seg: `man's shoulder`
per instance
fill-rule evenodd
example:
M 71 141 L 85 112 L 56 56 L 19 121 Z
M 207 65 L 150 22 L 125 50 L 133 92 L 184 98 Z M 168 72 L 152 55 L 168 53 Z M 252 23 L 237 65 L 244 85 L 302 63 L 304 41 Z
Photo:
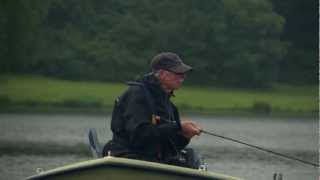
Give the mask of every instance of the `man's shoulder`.
M 132 92 L 139 93 L 139 92 L 143 93 L 144 90 L 143 87 L 145 85 L 139 82 L 127 82 L 128 87 L 127 90 L 128 92 Z
M 127 89 L 124 93 L 124 96 L 135 97 L 142 97 L 144 94 L 144 90 L 142 85 L 134 84 L 130 84 L 126 83 L 128 84 L 128 88 Z

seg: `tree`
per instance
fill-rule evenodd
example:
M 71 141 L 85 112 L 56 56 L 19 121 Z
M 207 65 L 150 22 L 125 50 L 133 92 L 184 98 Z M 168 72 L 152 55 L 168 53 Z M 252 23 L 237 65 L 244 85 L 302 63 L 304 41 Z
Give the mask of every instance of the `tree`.
M 45 11 L 47 3 L 39 0 L 36 0 L 29 2 L 21 0 L 5 0 L 1 2 L 1 8 L 2 12 L 0 17 L 1 21 L 0 26 L 2 30 L 2 34 L 1 39 L 3 40 L 1 44 L 1 58 L 3 59 L 1 68 L 1 72 L 25 72 L 28 68 L 29 65 L 33 63 L 33 59 L 36 53 L 36 49 L 40 42 L 38 38 L 39 26 L 43 16 L 45 16 Z
M 10 57 L 17 64 L 9 66 L 16 72 L 27 71 L 68 79 L 84 79 L 108 81 L 122 81 L 131 79 L 138 74 L 149 71 L 149 60 L 157 53 L 163 51 L 171 51 L 180 54 L 185 61 L 193 65 L 195 69 L 193 74 L 189 79 L 189 83 L 205 83 L 209 85 L 223 85 L 239 87 L 269 87 L 278 77 L 279 60 L 286 54 L 286 44 L 279 39 L 284 23 L 284 19 L 273 11 L 272 4 L 267 0 L 228 0 L 220 1 L 204 0 L 200 1 L 194 0 L 176 1 L 138 0 L 140 1 L 114 0 L 103 1 L 99 0 L 71 0 L 67 1 L 59 0 L 51 0 L 46 3 L 42 4 L 40 0 L 32 3 L 17 0 L 13 1 L 6 1 L 15 12 L 20 8 L 25 15 L 17 17 L 9 27 L 8 36 L 22 41 L 24 45 L 19 45 L 19 41 L 9 40 L 12 44 L 9 49 Z M 28 19 L 33 23 L 20 24 L 22 18 Z
M 318 13 L 319 1 L 315 0 L 310 0 L 306 1 L 300 0 L 287 0 L 281 1 L 273 0 L 274 6 L 274 10 L 286 18 L 286 22 L 284 26 L 284 31 L 281 36 L 281 40 L 289 42 L 289 46 L 287 55 L 283 59 L 280 65 L 281 71 L 281 82 L 288 82 L 298 84 L 318 84 L 318 37 L 319 30 L 318 23 Z

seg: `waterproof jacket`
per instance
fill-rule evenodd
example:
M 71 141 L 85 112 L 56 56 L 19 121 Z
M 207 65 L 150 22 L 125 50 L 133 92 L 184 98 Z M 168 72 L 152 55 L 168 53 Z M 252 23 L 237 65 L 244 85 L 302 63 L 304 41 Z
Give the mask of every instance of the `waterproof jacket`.
M 153 161 L 160 162 L 164 162 L 177 155 L 189 143 L 189 139 L 185 138 L 181 133 L 181 126 L 178 111 L 174 104 L 170 100 L 171 95 L 169 95 L 161 88 L 160 83 L 152 74 L 148 74 L 128 87 L 128 89 L 116 100 L 112 116 L 111 127 L 113 134 L 113 139 L 104 146 L 104 156 L 111 152 L 111 155 L 116 156 Z M 151 107 L 150 101 L 152 101 L 153 107 Z

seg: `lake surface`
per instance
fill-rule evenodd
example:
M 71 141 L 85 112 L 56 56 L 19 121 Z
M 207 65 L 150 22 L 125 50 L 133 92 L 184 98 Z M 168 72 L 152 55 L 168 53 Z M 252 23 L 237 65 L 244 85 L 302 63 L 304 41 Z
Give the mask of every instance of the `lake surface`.
M 22 179 L 28 176 L 35 174 L 37 168 L 42 168 L 46 170 L 75 162 L 91 159 L 88 144 L 87 135 L 89 128 L 96 128 L 101 142 L 105 142 L 111 138 L 111 133 L 109 129 L 110 116 L 102 115 L 60 114 L 0 114 L 0 179 L 6 180 L 9 179 Z M 319 140 L 318 119 L 283 119 L 220 117 L 192 116 L 190 118 L 197 122 L 204 129 L 225 136 L 233 138 L 249 143 L 312 162 L 318 162 L 319 156 L 318 157 Z M 248 147 L 228 141 L 223 139 L 204 134 L 191 140 L 190 146 L 196 150 L 204 157 L 210 171 L 226 174 L 252 180 L 272 180 L 273 173 L 280 172 L 284 175 L 284 180 L 314 180 L 318 179 L 318 168 L 303 164 L 295 161 L 289 160 Z

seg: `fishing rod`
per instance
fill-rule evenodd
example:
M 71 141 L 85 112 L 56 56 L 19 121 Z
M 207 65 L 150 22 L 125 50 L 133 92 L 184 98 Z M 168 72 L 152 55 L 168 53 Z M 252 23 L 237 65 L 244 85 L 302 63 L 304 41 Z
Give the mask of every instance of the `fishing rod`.
M 243 142 L 232 138 L 216 134 L 205 130 L 201 130 L 202 133 L 210 135 L 221 138 L 235 142 L 251 147 L 255 148 L 262 151 L 274 154 L 291 160 L 295 160 L 305 164 L 311 165 L 315 167 L 319 167 L 319 164 L 303 160 L 299 159 L 295 157 L 284 154 L 267 149 L 254 145 Z

